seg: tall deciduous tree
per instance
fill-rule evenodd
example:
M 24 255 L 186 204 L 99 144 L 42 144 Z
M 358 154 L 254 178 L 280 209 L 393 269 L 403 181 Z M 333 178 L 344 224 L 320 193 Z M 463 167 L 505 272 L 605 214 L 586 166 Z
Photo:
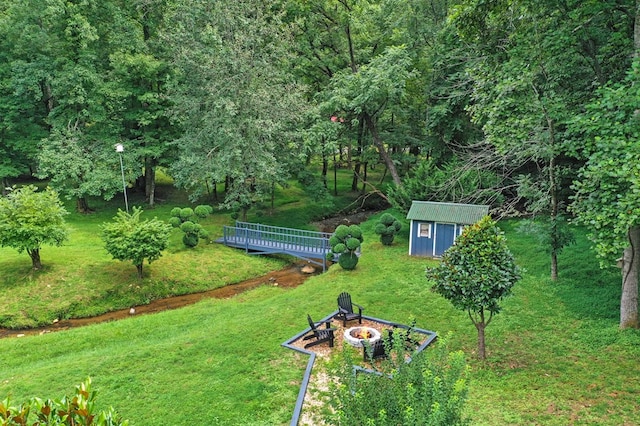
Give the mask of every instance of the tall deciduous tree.
M 40 254 L 40 250 L 43 245 L 61 246 L 67 238 L 67 230 L 64 221 L 64 217 L 67 213 L 56 192 L 48 188 L 44 191 L 37 191 L 36 186 L 31 185 L 11 190 L 6 197 L 0 197 L 0 246 L 16 248 L 19 252 L 26 251 L 32 260 L 32 266 L 34 270 L 42 269 Z
M 490 323 L 494 315 L 501 311 L 500 301 L 511 293 L 512 288 L 521 277 L 521 272 L 507 246 L 505 237 L 502 232 L 488 216 L 473 225 L 466 227 L 461 235 L 456 239 L 456 243 L 445 252 L 439 266 L 427 269 L 426 276 L 433 284 L 432 289 L 451 302 L 456 308 L 467 312 L 478 333 L 478 354 L 481 359 L 486 359 L 485 340 L 485 329 Z
M 600 96 L 587 106 L 586 112 L 576 121 L 577 131 L 583 135 L 584 145 L 580 152 L 587 161 L 575 184 L 576 194 L 572 207 L 579 220 L 589 227 L 591 238 L 604 266 L 613 264 L 622 252 L 622 287 L 620 313 L 620 328 L 636 328 L 640 326 L 638 314 L 638 284 L 640 269 L 640 146 L 638 140 L 638 101 L 640 97 L 640 62 L 636 59 L 626 81 L 603 88 L 600 92 Z
M 160 258 L 164 249 L 166 249 L 172 226 L 156 218 L 144 221 L 140 219 L 142 209 L 134 206 L 132 214 L 119 210 L 113 222 L 103 224 L 101 236 L 105 243 L 105 247 L 115 260 L 130 261 L 136 266 L 138 278 L 143 279 L 143 266 L 145 259 L 150 263 Z
M 567 202 L 561 195 L 567 192 L 570 180 L 562 177 L 570 173 L 565 169 L 574 164 L 562 156 L 566 138 L 567 124 L 591 96 L 595 85 L 619 76 L 624 67 L 612 61 L 625 46 L 619 41 L 628 31 L 618 22 L 629 17 L 615 8 L 607 8 L 604 4 L 586 3 L 570 5 L 561 2 L 520 0 L 513 2 L 487 2 L 465 1 L 456 10 L 453 20 L 464 39 L 474 45 L 477 57 L 467 69 L 473 77 L 474 90 L 469 109 L 475 122 L 482 127 L 487 141 L 501 157 L 510 160 L 506 166 L 516 171 L 514 182 L 529 214 L 547 216 L 551 258 L 551 277 L 556 280 L 558 272 L 557 254 L 565 241 L 566 230 L 561 216 Z
M 227 182 L 224 206 L 245 211 L 253 204 L 269 196 L 274 185 L 283 183 L 290 176 L 291 166 L 305 161 L 297 133 L 306 105 L 299 86 L 290 73 L 290 56 L 288 51 L 291 37 L 287 26 L 282 23 L 278 4 L 254 0 L 206 3 L 188 0 L 174 7 L 167 17 L 172 23 L 173 30 L 168 36 L 180 74 L 174 89 L 175 117 L 184 127 L 185 133 L 177 142 L 181 152 L 179 160 L 171 168 L 176 184 L 189 190 L 194 198 L 201 196 L 212 182 Z

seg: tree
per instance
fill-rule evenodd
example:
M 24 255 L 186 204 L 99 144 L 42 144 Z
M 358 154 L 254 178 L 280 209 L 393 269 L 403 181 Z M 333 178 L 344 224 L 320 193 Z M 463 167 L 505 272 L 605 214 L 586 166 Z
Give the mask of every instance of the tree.
M 640 176 L 637 169 L 640 162 L 640 144 L 638 140 L 638 100 L 640 96 L 640 60 L 636 59 L 625 82 L 607 86 L 600 90 L 599 97 L 587 105 L 585 113 L 576 119 L 576 128 L 585 144 L 577 154 L 586 159 L 586 163 L 574 184 L 576 192 L 571 208 L 579 221 L 589 227 L 590 236 L 603 267 L 613 265 L 616 258 L 622 254 L 623 265 L 622 274 L 622 288 L 620 308 L 620 328 L 638 328 L 640 324 L 638 314 L 638 285 L 640 266 Z
M 341 267 L 346 270 L 354 270 L 357 264 L 359 252 L 363 238 L 362 231 L 358 225 L 339 225 L 335 230 L 333 235 L 329 239 L 329 243 L 332 251 L 327 256 L 328 260 L 334 260 L 335 257 L 338 257 L 338 262 Z
M 383 245 L 390 245 L 392 244 L 396 234 L 399 232 L 402 226 L 402 223 L 389 213 L 384 213 L 380 218 L 374 229 L 376 234 L 380 235 L 380 240 Z
M 512 2 L 488 2 L 464 1 L 456 8 L 451 20 L 464 40 L 473 46 L 474 60 L 468 62 L 467 70 L 473 81 L 473 94 L 468 108 L 474 123 L 481 127 L 489 147 L 502 161 L 501 167 L 512 171 L 511 184 L 517 189 L 511 198 L 513 206 L 517 201 L 532 216 L 547 216 L 549 224 L 545 229 L 551 257 L 551 278 L 556 280 L 558 272 L 557 255 L 563 246 L 567 232 L 562 215 L 566 205 L 572 175 L 579 164 L 563 155 L 567 140 L 567 127 L 572 117 L 580 112 L 593 94 L 596 87 L 609 79 L 620 79 L 628 60 L 622 52 L 630 53 L 628 12 L 616 2 L 580 2 L 570 5 L 564 2 L 519 0 Z
M 130 261 L 137 267 L 138 278 L 143 279 L 143 264 L 145 259 L 150 263 L 162 257 L 162 252 L 167 246 L 172 227 L 156 218 L 149 220 L 140 221 L 142 209 L 134 206 L 132 214 L 119 210 L 112 223 L 103 224 L 101 230 L 101 237 L 105 243 L 106 250 L 112 255 L 113 259 L 124 261 Z
M 65 226 L 64 217 L 68 213 L 65 209 L 56 192 L 48 187 L 45 191 L 38 191 L 32 184 L 18 189 L 14 187 L 6 197 L 0 198 L 0 246 L 14 247 L 18 252 L 27 251 L 32 261 L 33 270 L 41 269 L 40 249 L 44 245 L 60 246 L 67 238 L 67 230 Z
M 186 131 L 177 143 L 181 151 L 179 159 L 172 164 L 171 173 L 177 185 L 188 190 L 193 201 L 202 195 L 211 183 L 226 182 L 226 192 L 223 207 L 242 210 L 244 216 L 248 208 L 270 196 L 275 184 L 285 185 L 293 167 L 306 162 L 298 131 L 306 107 L 301 88 L 291 74 L 290 29 L 280 21 L 279 3 L 248 0 L 229 2 L 205 2 L 186 0 L 175 6 L 167 16 L 173 30 L 166 37 L 175 52 L 174 59 L 178 72 L 171 94 L 174 104 L 173 112 Z
M 478 331 L 478 354 L 481 359 L 486 359 L 485 342 L 485 329 L 490 323 L 494 315 L 500 312 L 501 308 L 499 302 L 511 293 L 511 289 L 520 278 L 520 270 L 506 244 L 506 240 L 502 232 L 488 216 L 475 224 L 465 228 L 463 232 L 456 240 L 455 244 L 444 253 L 442 261 L 438 266 L 426 269 L 426 277 L 433 283 L 432 290 L 436 292 L 451 302 L 455 308 L 466 311 Z

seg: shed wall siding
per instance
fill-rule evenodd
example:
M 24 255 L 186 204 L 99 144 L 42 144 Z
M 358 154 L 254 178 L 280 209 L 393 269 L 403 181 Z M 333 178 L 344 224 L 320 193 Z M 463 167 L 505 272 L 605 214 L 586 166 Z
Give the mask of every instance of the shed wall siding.
M 410 239 L 410 254 L 416 256 L 433 256 L 434 238 L 434 227 L 432 222 L 418 221 L 412 221 L 411 225 L 412 227 Z M 426 224 L 432 224 L 432 233 L 431 238 L 424 237 L 420 237 L 419 232 L 420 228 L 420 224 Z
M 410 225 L 411 229 L 409 244 L 409 254 L 415 256 L 420 256 L 441 257 L 447 249 L 453 245 L 456 239 L 461 233 L 465 225 L 446 223 L 437 223 L 424 221 L 412 220 Z M 420 224 L 431 224 L 431 237 L 429 238 L 420 236 Z

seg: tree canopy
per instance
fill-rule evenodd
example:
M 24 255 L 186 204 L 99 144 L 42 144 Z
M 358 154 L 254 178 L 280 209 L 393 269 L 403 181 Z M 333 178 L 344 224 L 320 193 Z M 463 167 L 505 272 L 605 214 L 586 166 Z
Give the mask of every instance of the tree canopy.
M 131 261 L 136 267 L 139 278 L 143 278 L 143 265 L 146 258 L 149 264 L 162 257 L 162 251 L 166 249 L 172 226 L 156 218 L 149 220 L 141 220 L 142 209 L 138 207 L 133 207 L 133 213 L 129 213 L 119 210 L 113 222 L 103 224 L 101 236 L 105 243 L 105 248 L 113 258 L 122 261 Z
M 33 184 L 19 188 L 12 188 L 6 197 L 0 197 L 0 246 L 16 248 L 19 252 L 26 251 L 31 258 L 33 269 L 41 269 L 40 249 L 44 245 L 60 246 L 67 239 L 68 233 L 64 221 L 64 217 L 67 213 L 56 192 L 49 188 L 39 192 Z
M 426 276 L 433 284 L 432 289 L 452 303 L 454 307 L 467 312 L 478 331 L 478 350 L 480 358 L 485 359 L 485 341 L 484 334 L 485 328 L 491 321 L 494 315 L 501 311 L 500 301 L 511 294 L 512 288 L 521 277 L 521 271 L 506 244 L 506 240 L 502 232 L 491 218 L 487 216 L 475 224 L 465 228 L 454 244 L 444 254 L 441 262 L 438 266 L 427 269 Z

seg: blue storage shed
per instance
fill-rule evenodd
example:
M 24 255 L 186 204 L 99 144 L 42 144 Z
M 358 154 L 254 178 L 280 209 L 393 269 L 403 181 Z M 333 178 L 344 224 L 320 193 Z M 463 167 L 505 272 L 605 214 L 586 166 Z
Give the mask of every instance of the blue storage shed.
M 410 233 L 409 254 L 415 256 L 441 257 L 444 252 L 454 243 L 455 239 L 459 236 L 466 225 L 474 224 L 488 214 L 490 206 L 453 203 L 418 201 L 413 201 L 406 218 L 410 220 Z

